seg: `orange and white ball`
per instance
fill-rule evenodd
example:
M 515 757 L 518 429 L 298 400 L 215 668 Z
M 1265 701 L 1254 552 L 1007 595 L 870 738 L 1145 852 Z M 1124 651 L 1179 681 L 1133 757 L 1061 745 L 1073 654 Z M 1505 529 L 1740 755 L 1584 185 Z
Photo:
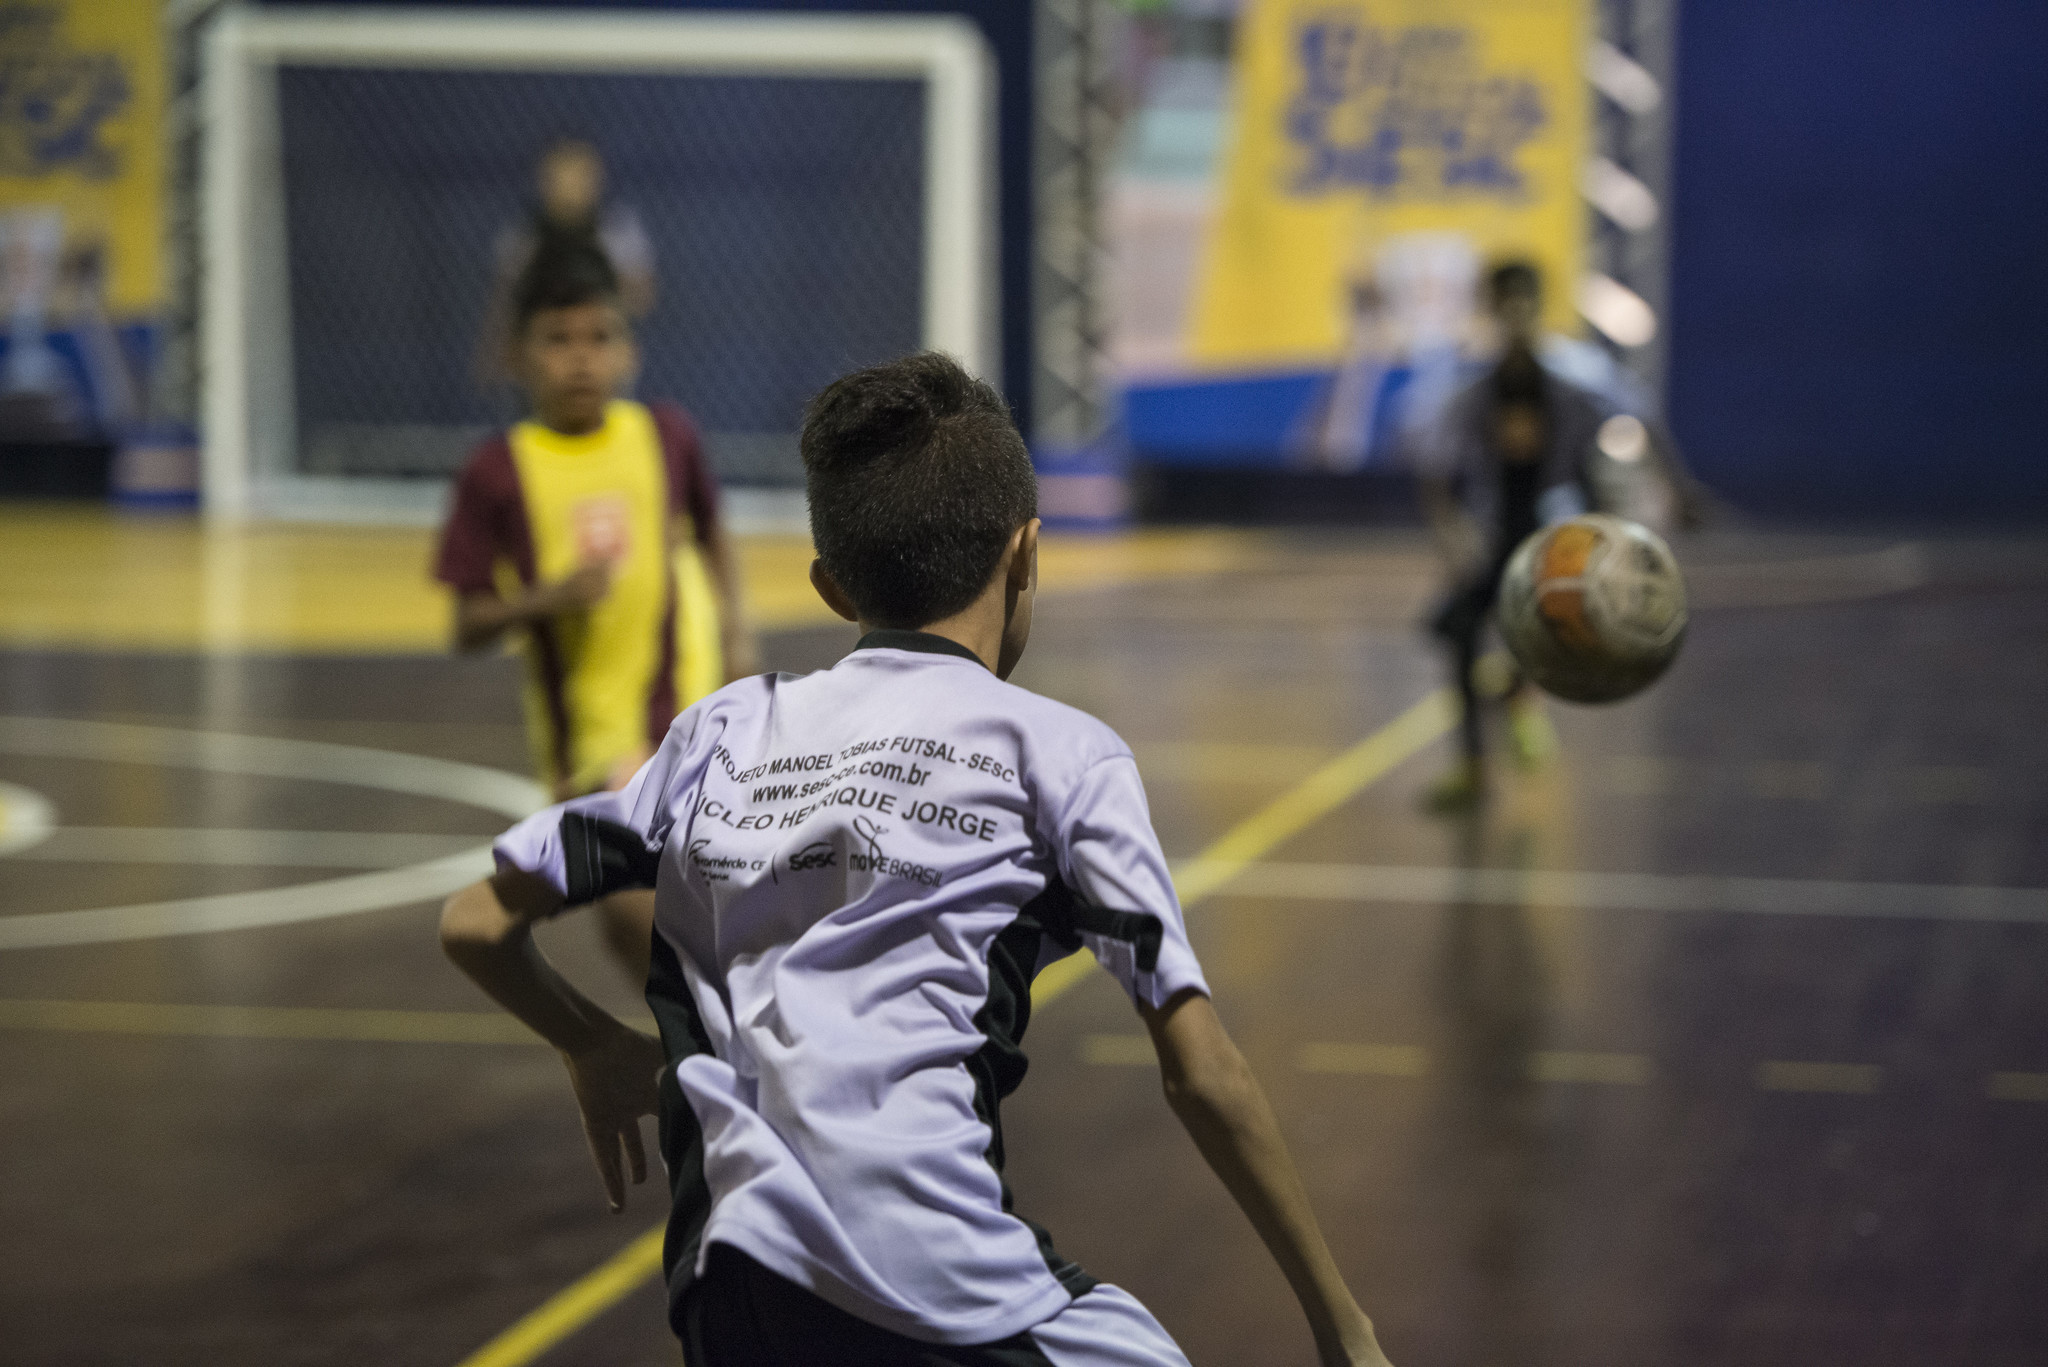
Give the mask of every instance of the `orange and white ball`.
M 1527 676 L 1542 689 L 1570 702 L 1595 703 L 1617 701 L 1639 692 L 1664 673 L 1680 648 L 1688 621 L 1684 579 L 1669 547 L 1654 533 L 1634 522 L 1606 514 L 1584 514 L 1543 529 L 1526 539 L 1507 563 L 1498 598 L 1497 617 L 1503 637 Z

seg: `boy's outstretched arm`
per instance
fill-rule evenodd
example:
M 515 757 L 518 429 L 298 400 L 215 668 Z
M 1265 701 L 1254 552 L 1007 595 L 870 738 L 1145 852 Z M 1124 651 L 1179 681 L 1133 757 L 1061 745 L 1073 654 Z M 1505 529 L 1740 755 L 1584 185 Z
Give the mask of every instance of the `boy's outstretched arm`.
M 610 588 L 611 567 L 601 561 L 583 565 L 560 580 L 540 584 L 504 599 L 495 593 L 466 593 L 458 597 L 455 607 L 454 644 L 457 651 L 466 653 L 486 648 L 513 627 L 588 608 L 602 601 Z
M 625 1207 L 625 1183 L 620 1154 L 622 1145 L 634 1184 L 644 1180 L 647 1166 L 638 1119 L 657 1110 L 657 1079 L 666 1061 L 661 1042 L 620 1022 L 580 992 L 554 969 L 532 939 L 532 925 L 563 908 L 563 896 L 543 880 L 513 868 L 502 868 L 493 877 L 458 891 L 445 903 L 439 929 L 446 954 L 491 997 L 561 1051 L 582 1113 L 585 1132 L 614 1214 Z
M 1353 1299 L 1331 1257 L 1265 1095 L 1205 995 L 1189 989 L 1157 1009 L 1138 1008 L 1154 1040 L 1168 1103 L 1276 1260 L 1305 1311 L 1324 1367 L 1390 1367 L 1377 1343 L 1372 1324 Z

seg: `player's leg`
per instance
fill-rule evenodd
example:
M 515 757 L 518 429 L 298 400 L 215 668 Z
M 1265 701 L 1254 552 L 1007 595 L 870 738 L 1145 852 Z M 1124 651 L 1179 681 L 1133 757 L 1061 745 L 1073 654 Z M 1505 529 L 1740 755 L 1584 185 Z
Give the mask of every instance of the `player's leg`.
M 1519 766 L 1527 771 L 1539 768 L 1554 756 L 1558 748 L 1557 734 L 1544 708 L 1539 689 L 1518 675 L 1506 695 L 1507 731 L 1510 751 Z
M 1452 683 L 1459 709 L 1459 756 L 1449 771 L 1428 790 L 1425 803 L 1434 811 L 1454 811 L 1470 806 L 1484 794 L 1484 770 L 1481 704 L 1475 675 L 1479 646 L 1492 598 L 1489 580 L 1483 577 L 1458 589 L 1432 623 L 1433 632 L 1447 645 L 1451 663 Z
M 1541 692 L 1519 667 L 1505 656 L 1495 656 L 1497 662 L 1506 661 L 1498 678 L 1488 680 L 1487 697 L 1503 703 L 1507 749 L 1518 768 L 1528 772 L 1539 769 L 1555 756 L 1559 744 L 1557 734 L 1544 707 Z M 1498 597 L 1498 583 L 1496 579 L 1495 602 Z
M 1477 677 L 1479 645 L 1485 619 L 1475 610 L 1461 627 L 1460 634 L 1452 646 L 1454 683 L 1460 707 L 1459 748 L 1461 757 L 1475 772 L 1482 763 L 1484 752 L 1482 710 Z

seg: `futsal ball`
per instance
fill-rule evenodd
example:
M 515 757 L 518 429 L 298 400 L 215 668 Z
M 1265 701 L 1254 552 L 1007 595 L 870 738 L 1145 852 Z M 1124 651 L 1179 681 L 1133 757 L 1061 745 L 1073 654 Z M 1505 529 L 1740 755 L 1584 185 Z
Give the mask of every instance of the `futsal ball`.
M 1509 560 L 1499 589 L 1497 618 L 1507 645 L 1527 676 L 1544 690 L 1567 701 L 1591 704 L 1616 701 L 1637 693 L 1663 674 L 1678 651 L 1688 622 L 1683 577 L 1665 541 L 1641 525 L 1607 514 L 1586 514 L 1543 529 L 1524 540 Z

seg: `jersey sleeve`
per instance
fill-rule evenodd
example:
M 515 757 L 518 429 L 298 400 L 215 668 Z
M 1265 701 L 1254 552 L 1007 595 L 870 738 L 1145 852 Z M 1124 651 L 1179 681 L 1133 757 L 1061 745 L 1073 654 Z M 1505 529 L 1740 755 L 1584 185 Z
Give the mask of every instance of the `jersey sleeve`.
M 499 868 L 516 868 L 542 879 L 564 895 L 568 907 L 585 905 L 613 892 L 655 886 L 660 854 L 674 823 L 674 799 L 694 783 L 702 762 L 691 757 L 697 719 L 693 709 L 673 725 L 657 751 L 624 788 L 571 799 L 530 816 L 502 834 L 493 846 Z
M 1184 919 L 1151 819 L 1134 758 L 1127 753 L 1099 760 L 1083 773 L 1058 824 L 1058 860 L 1061 877 L 1073 893 L 1074 904 L 1067 912 L 1074 933 L 1136 1002 L 1156 1008 L 1187 988 L 1208 994 L 1208 986 L 1187 937 Z
M 668 479 L 672 514 L 686 514 L 691 520 L 697 540 L 703 544 L 716 535 L 720 516 L 718 487 L 695 426 L 686 412 L 670 402 L 649 405 L 659 433 Z
M 434 577 L 460 594 L 495 593 L 497 589 L 495 570 L 499 558 L 513 555 L 508 535 L 507 519 L 523 515 L 523 510 L 511 506 L 504 480 L 496 477 L 493 446 L 489 442 L 469 460 L 455 486 L 450 513 L 442 529 L 434 567 Z

